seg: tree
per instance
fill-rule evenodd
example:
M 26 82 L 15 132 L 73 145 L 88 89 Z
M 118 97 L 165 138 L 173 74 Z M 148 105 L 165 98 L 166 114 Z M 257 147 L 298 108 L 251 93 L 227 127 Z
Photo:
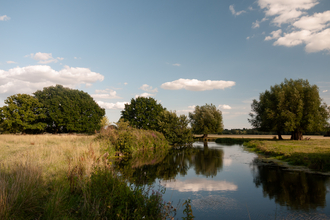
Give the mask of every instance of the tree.
M 158 104 L 156 100 L 150 97 L 146 98 L 147 97 L 139 97 L 135 99 L 131 99 L 131 103 L 129 104 L 125 104 L 125 109 L 121 112 L 121 116 L 124 120 L 125 121 L 129 121 L 131 125 L 135 127 L 140 129 L 153 130 L 157 130 L 158 124 L 157 126 L 159 115 L 166 109 L 164 108 L 163 108 L 161 104 Z
M 100 130 L 100 121 L 105 114 L 105 110 L 98 105 L 89 94 L 82 91 L 66 88 L 61 85 L 54 86 L 46 87 L 41 91 L 37 91 L 34 94 L 44 106 L 46 115 L 45 123 L 47 123 L 47 130 L 54 133 L 61 132 L 93 133 L 96 130 Z
M 271 87 L 270 90 L 260 94 L 259 101 L 254 100 L 251 106 L 252 110 L 249 121 L 253 127 L 261 131 L 276 131 L 279 135 L 279 139 L 281 139 L 280 132 L 291 132 L 291 139 L 295 140 L 299 140 L 303 139 L 303 133 L 313 131 L 322 131 L 329 125 L 328 120 L 330 117 L 330 109 L 322 100 L 319 95 L 319 88 L 315 85 L 310 85 L 308 81 L 300 79 L 296 80 L 287 80 L 286 78 L 282 84 Z
M 216 108 L 213 104 L 209 105 L 207 104 L 203 106 L 196 106 L 194 111 L 193 113 L 189 113 L 190 122 L 194 133 L 197 134 L 203 134 L 203 138 L 207 138 L 207 135 L 213 133 L 221 133 L 223 130 L 223 126 L 222 113 L 221 111 L 216 109 Z
M 43 131 L 47 124 L 42 122 L 42 119 L 46 118 L 46 116 L 44 113 L 43 105 L 34 97 L 30 95 L 24 94 L 18 94 L 8 97 L 5 101 L 6 105 L 0 108 L 0 125 L 3 131 L 14 133 L 22 132 L 25 133 L 37 133 Z
M 177 116 L 176 112 L 172 112 L 166 110 L 161 113 L 159 118 L 158 120 L 158 124 L 157 131 L 162 133 L 171 145 L 178 144 L 183 144 L 192 143 L 193 139 L 191 131 L 192 130 L 188 128 L 189 121 L 187 117 L 188 116 L 183 115 Z

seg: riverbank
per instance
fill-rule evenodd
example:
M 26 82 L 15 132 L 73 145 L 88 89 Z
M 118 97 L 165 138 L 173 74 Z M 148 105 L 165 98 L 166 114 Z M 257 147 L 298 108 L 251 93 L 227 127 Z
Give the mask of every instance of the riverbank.
M 218 143 L 242 144 L 251 150 L 266 155 L 272 159 L 287 162 L 292 165 L 304 166 L 312 170 L 317 171 L 326 172 L 330 172 L 330 139 L 325 137 L 313 136 L 308 140 L 297 141 L 291 140 L 274 140 L 263 138 L 264 139 L 250 138 L 220 138 L 215 141 Z
M 0 135 L 0 219 L 123 219 L 159 219 L 166 215 L 165 209 L 169 215 L 172 210 L 164 205 L 161 192 L 149 193 L 149 189 L 144 188 L 132 187 L 112 170 L 111 163 L 108 159 L 109 155 L 109 143 L 104 140 L 95 140 L 96 136 L 78 135 Z

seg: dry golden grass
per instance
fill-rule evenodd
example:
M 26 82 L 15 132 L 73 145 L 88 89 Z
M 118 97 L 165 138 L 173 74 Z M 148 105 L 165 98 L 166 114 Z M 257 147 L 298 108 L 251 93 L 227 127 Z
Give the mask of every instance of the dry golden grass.
M 68 135 L 0 135 L 0 164 L 9 166 L 13 164 L 30 164 L 42 168 L 43 177 L 50 178 L 55 177 L 60 173 L 66 173 L 62 171 L 68 170 L 68 163 L 74 164 L 78 162 L 80 157 L 89 150 L 93 151 L 96 157 L 101 156 L 101 147 L 100 146 L 101 142 L 94 142 L 93 140 L 96 136 Z M 88 172 L 91 168 L 93 163 L 91 159 L 90 163 L 84 163 Z

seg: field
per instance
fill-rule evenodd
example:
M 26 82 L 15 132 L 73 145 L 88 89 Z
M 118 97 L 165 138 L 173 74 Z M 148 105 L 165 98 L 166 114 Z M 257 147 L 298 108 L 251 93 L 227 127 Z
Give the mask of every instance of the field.
M 113 153 L 108 143 L 103 140 L 95 140 L 95 136 L 79 135 L 0 135 L 0 219 L 119 219 L 142 219 L 143 215 L 147 219 L 158 219 L 162 215 L 161 197 L 149 193 L 148 189 L 132 188 L 113 171 L 108 160 L 108 155 Z

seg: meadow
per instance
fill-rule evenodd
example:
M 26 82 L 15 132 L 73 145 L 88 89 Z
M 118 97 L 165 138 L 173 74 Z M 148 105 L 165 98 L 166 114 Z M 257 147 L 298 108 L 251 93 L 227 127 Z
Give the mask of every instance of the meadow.
M 95 135 L 90 136 L 86 135 L 0 135 L 0 214 L 0 219 L 120 219 L 164 219 L 172 210 L 163 203 L 160 191 L 151 195 L 148 188 L 130 186 L 112 170 L 108 155 L 114 153 L 106 140 L 102 139 L 95 140 Z

